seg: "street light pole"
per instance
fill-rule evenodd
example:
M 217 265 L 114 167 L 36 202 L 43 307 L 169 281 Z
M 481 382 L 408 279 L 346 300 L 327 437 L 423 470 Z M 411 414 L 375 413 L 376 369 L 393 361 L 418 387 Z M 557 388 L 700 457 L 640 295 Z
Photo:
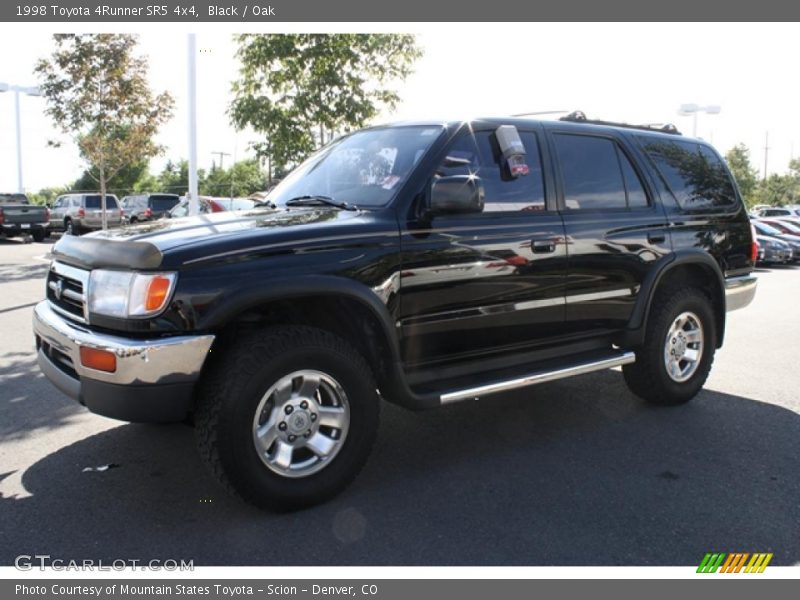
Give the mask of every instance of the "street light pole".
M 16 141 L 17 167 L 17 178 L 18 188 L 17 190 L 20 194 L 24 192 L 23 183 L 22 158 L 21 143 L 21 123 L 20 108 L 19 89 L 14 89 L 15 113 Z
M 198 177 L 197 172 L 197 142 L 196 93 L 196 36 L 191 32 L 188 36 L 188 91 L 189 113 L 189 171 L 188 176 L 189 180 L 188 201 L 189 215 L 199 215 Z
M 697 131 L 698 113 L 703 112 L 707 114 L 719 114 L 721 111 L 721 107 L 716 105 L 700 106 L 696 104 L 682 104 L 678 110 L 678 115 L 683 116 L 687 116 L 692 115 L 693 119 L 693 131 L 692 136 L 696 138 L 697 136 Z
M 18 193 L 24 193 L 22 159 L 21 128 L 20 92 L 24 92 L 27 96 L 41 96 L 40 90 L 36 87 L 29 87 L 0 83 L 0 92 L 12 91 L 14 94 L 15 116 L 15 131 L 16 147 L 17 169 L 17 189 Z

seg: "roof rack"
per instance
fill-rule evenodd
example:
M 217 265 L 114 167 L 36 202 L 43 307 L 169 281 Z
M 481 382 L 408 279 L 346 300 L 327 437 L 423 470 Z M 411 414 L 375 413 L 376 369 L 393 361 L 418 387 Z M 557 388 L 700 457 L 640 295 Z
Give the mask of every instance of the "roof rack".
M 586 116 L 582 111 L 574 111 L 558 119 L 561 121 L 592 124 L 652 131 L 658 131 L 664 133 L 675 135 L 682 135 L 680 131 L 672 124 L 643 124 L 639 125 L 617 122 L 589 119 Z

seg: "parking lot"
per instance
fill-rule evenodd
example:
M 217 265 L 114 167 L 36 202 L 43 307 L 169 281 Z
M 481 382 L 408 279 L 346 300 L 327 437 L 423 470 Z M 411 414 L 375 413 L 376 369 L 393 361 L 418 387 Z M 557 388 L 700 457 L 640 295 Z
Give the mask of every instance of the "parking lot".
M 707 551 L 774 552 L 773 565 L 800 564 L 800 267 L 761 269 L 758 295 L 749 308 L 730 314 L 725 346 L 718 354 L 705 391 L 688 406 L 653 409 L 630 395 L 618 371 L 602 372 L 426 413 L 413 413 L 384 404 L 378 442 L 366 469 L 350 488 L 330 503 L 295 514 L 265 514 L 227 495 L 207 474 L 196 453 L 192 430 L 184 425 L 162 426 L 127 424 L 92 415 L 47 383 L 35 364 L 31 326 L 32 307 L 43 295 L 49 245 L 0 240 L 0 536 L 0 564 L 11 565 L 18 554 L 45 554 L 64 559 L 192 559 L 200 565 L 696 565 Z M 84 470 L 111 464 L 108 470 Z

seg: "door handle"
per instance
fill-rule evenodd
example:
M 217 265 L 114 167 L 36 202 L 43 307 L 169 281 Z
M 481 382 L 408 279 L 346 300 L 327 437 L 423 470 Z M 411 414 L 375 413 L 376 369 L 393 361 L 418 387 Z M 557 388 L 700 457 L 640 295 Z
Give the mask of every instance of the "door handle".
M 647 238 L 648 242 L 652 244 L 661 243 L 665 242 L 666 238 L 665 233 L 648 233 Z
M 542 241 L 533 241 L 531 244 L 532 251 L 535 253 L 551 253 L 555 251 L 556 247 L 556 243 L 551 240 L 546 240 Z

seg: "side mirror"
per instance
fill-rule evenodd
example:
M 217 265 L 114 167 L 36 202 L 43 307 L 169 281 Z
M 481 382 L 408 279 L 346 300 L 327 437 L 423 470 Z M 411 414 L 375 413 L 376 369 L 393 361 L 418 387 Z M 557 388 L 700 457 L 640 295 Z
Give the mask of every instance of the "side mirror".
M 482 212 L 484 207 L 484 188 L 479 177 L 467 175 L 456 175 L 435 179 L 432 184 L 429 209 L 431 214 L 461 214 Z

